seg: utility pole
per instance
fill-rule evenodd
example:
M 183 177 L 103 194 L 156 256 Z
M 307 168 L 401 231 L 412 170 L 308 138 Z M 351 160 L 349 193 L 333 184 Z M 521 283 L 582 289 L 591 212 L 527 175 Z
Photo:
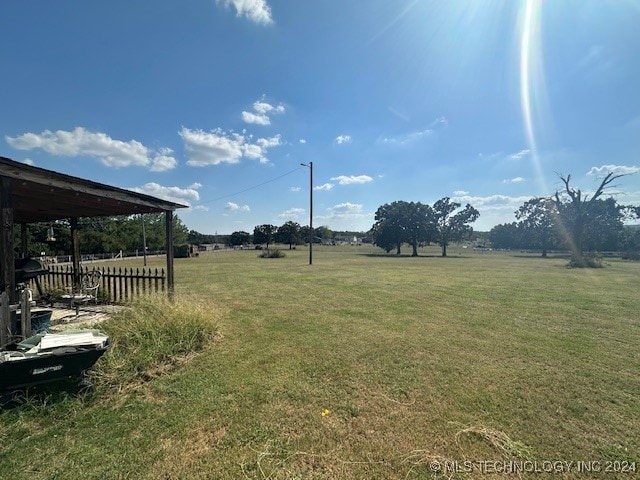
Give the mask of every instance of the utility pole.
M 313 170 L 313 162 L 309 162 L 308 164 L 302 163 L 300 165 L 310 168 L 310 184 L 309 188 L 310 202 L 310 208 L 309 231 L 309 265 L 312 265 L 313 257 L 313 248 L 312 250 L 314 236 L 313 225 Z

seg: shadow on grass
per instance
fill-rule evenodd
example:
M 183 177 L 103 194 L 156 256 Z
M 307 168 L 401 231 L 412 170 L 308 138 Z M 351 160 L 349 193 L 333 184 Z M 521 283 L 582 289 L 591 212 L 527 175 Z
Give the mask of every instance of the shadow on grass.
M 83 378 L 68 378 L 52 383 L 27 387 L 5 392 L 0 395 L 0 412 L 11 410 L 18 408 L 35 409 L 48 408 L 59 404 L 63 404 L 70 401 L 85 400 L 94 396 L 95 390 L 92 384 Z
M 458 259 L 471 258 L 470 256 L 464 255 L 449 255 L 445 257 L 441 255 L 431 255 L 427 254 L 415 256 L 408 254 L 401 254 L 401 255 L 381 253 L 360 253 L 356 255 L 369 257 L 374 258 L 381 258 L 396 259 L 401 258 L 401 259 L 424 258 L 435 258 L 454 259 Z
M 531 254 L 522 253 L 518 254 L 513 254 L 509 256 L 516 258 L 529 259 L 549 260 L 560 259 L 570 260 L 571 256 L 568 254 L 556 254 L 548 255 L 544 257 L 540 254 Z

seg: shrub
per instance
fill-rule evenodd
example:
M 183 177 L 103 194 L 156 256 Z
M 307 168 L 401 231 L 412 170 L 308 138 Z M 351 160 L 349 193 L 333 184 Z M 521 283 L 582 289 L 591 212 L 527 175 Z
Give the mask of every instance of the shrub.
M 286 257 L 286 254 L 279 249 L 274 249 L 272 250 L 265 250 L 260 256 L 259 254 L 259 258 L 281 258 Z
M 581 256 L 573 255 L 569 263 L 569 267 L 574 268 L 601 268 L 604 266 L 602 260 L 602 256 L 595 254 L 585 255 Z
M 130 307 L 118 313 L 97 327 L 111 338 L 112 348 L 95 366 L 89 373 L 98 386 L 116 387 L 120 389 L 127 384 L 152 378 L 165 368 L 175 364 L 190 353 L 204 349 L 213 339 L 217 333 L 217 323 L 221 315 L 219 310 L 214 306 L 185 297 L 177 298 L 172 302 L 164 296 L 154 296 L 137 301 Z

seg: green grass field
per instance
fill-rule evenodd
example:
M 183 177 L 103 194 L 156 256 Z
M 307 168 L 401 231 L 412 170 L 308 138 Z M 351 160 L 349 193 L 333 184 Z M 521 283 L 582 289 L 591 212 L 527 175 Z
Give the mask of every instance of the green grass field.
M 286 259 L 260 259 L 255 251 L 215 252 L 176 261 L 176 297 L 211 309 L 220 333 L 204 350 L 144 382 L 120 391 L 101 387 L 88 398 L 55 395 L 0 413 L 0 478 L 24 479 L 199 478 L 224 479 L 479 478 L 478 471 L 434 474 L 432 462 L 529 461 L 600 462 L 602 469 L 635 461 L 640 471 L 640 264 L 612 259 L 601 269 L 567 269 L 565 259 L 451 249 L 449 258 L 440 258 L 436 249 L 417 258 L 388 256 L 371 247 L 315 247 L 313 267 L 308 265 L 308 250 L 286 251 Z M 576 469 L 559 474 L 524 474 L 536 478 L 583 478 Z M 634 478 L 632 473 L 612 473 L 602 478 Z M 490 472 L 481 478 L 501 477 Z

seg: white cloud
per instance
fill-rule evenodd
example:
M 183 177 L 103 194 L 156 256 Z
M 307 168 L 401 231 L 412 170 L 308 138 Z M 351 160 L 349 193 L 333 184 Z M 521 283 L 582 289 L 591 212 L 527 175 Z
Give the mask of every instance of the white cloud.
M 226 209 L 233 212 L 250 212 L 250 207 L 247 205 L 242 205 L 242 206 L 232 202 L 228 202 L 225 207 L 225 209 Z
M 259 138 L 256 142 L 261 148 L 266 149 L 282 145 L 281 136 L 278 134 L 273 137 L 267 138 Z
M 268 116 L 263 114 L 257 114 L 245 111 L 242 111 L 242 118 L 245 123 L 255 124 L 262 125 L 270 125 L 270 120 Z
M 191 201 L 199 201 L 199 192 L 194 188 L 166 187 L 153 182 L 151 182 L 139 187 L 130 188 L 132 191 L 149 195 L 173 202 L 189 206 L 191 206 Z
M 525 181 L 526 180 L 522 177 L 515 177 L 515 178 L 503 180 L 503 183 L 520 183 Z
M 330 183 L 324 183 L 326 184 L 319 185 L 314 187 L 313 190 L 322 191 L 328 191 L 332 189 L 334 185 Z
M 599 176 L 601 175 L 605 175 L 611 172 L 617 175 L 620 174 L 625 175 L 632 174 L 640 172 L 640 167 L 632 166 L 606 165 L 598 167 L 592 167 L 586 175 L 595 175 Z
M 306 139 L 300 139 L 299 142 L 301 144 L 305 144 L 307 143 Z
M 176 167 L 178 162 L 173 156 L 173 150 L 166 148 L 161 148 L 159 153 L 154 156 L 150 169 L 152 171 L 160 172 L 170 170 Z
M 187 164 L 191 166 L 198 166 L 217 165 L 223 163 L 237 164 L 243 158 L 256 159 L 263 163 L 269 163 L 266 155 L 268 149 L 281 144 L 280 134 L 270 138 L 259 138 L 256 143 L 249 143 L 250 137 L 233 132 L 226 132 L 219 128 L 208 132 L 200 130 L 193 130 L 183 127 L 179 134 L 183 138 L 188 159 Z
M 285 107 L 281 104 L 275 106 L 268 103 L 263 100 L 259 100 L 253 103 L 253 107 L 255 111 L 261 114 L 276 113 L 280 114 L 285 112 Z
M 289 189 L 293 192 L 297 192 L 301 191 L 301 187 L 291 187 L 291 189 Z
M 468 203 L 482 212 L 488 210 L 508 210 L 515 211 L 525 202 L 534 197 L 531 195 L 517 196 L 515 197 L 503 195 L 473 196 L 468 194 L 451 197 L 453 201 L 460 203 L 464 205 Z
M 524 149 L 518 152 L 510 155 L 509 154 L 509 158 L 513 160 L 519 160 L 529 155 L 530 154 L 530 150 L 528 149 Z
M 341 185 L 362 184 L 374 181 L 372 177 L 366 175 L 352 176 L 346 176 L 343 175 L 331 178 L 332 181 L 337 181 Z
M 433 130 L 429 129 L 424 129 L 426 130 L 417 131 L 396 137 L 386 137 L 382 139 L 382 143 L 386 144 L 395 145 L 406 145 L 433 134 Z
M 343 134 L 336 137 L 335 141 L 339 144 L 351 143 L 352 139 L 350 135 Z
M 356 204 L 348 202 L 338 204 L 327 209 L 335 213 L 342 214 L 347 214 L 347 213 L 351 214 L 358 213 L 362 212 L 363 206 L 360 204 Z
M 194 210 L 209 212 L 209 208 L 203 205 L 198 205 L 193 207 Z
M 433 120 L 426 129 L 419 130 L 393 137 L 383 137 L 379 142 L 390 145 L 398 145 L 403 146 L 433 135 L 438 130 L 440 130 L 448 126 L 448 119 L 442 116 Z
M 461 190 L 457 190 L 453 192 L 454 196 L 455 196 L 459 197 L 468 195 L 470 193 L 467 191 Z
M 278 218 L 283 219 L 299 220 L 306 212 L 306 210 L 302 208 L 292 208 L 283 212 L 278 215 Z
M 254 22 L 254 23 L 268 25 L 273 23 L 271 12 L 271 9 L 266 0 L 217 0 L 227 8 L 231 6 L 235 7 L 237 17 L 245 17 Z
M 254 101 L 253 108 L 255 112 L 242 111 L 242 120 L 247 123 L 262 125 L 271 125 L 269 114 L 281 114 L 285 112 L 285 108 L 282 104 L 274 105 L 267 102 L 262 99 L 255 102 Z
M 34 162 L 30 159 L 28 158 L 24 160 L 21 162 L 27 165 L 33 166 L 34 164 Z
M 8 144 L 17 150 L 28 150 L 41 149 L 52 155 L 73 157 L 82 156 L 90 156 L 98 159 L 106 166 L 116 168 L 132 166 L 154 166 L 150 157 L 153 153 L 141 143 L 135 140 L 126 141 L 116 140 L 104 133 L 88 131 L 82 127 L 77 127 L 72 131 L 59 130 L 55 132 L 46 130 L 40 134 L 28 133 L 15 137 L 5 137 Z M 163 156 L 162 150 L 155 156 Z
M 196 182 L 187 188 L 198 190 L 196 189 L 198 189 L 202 187 L 202 184 L 198 183 L 200 182 Z
M 353 221 L 356 221 L 366 216 L 363 212 L 363 205 L 349 202 L 345 202 L 326 209 L 326 214 L 315 217 L 319 221 L 338 224 L 343 226 Z

